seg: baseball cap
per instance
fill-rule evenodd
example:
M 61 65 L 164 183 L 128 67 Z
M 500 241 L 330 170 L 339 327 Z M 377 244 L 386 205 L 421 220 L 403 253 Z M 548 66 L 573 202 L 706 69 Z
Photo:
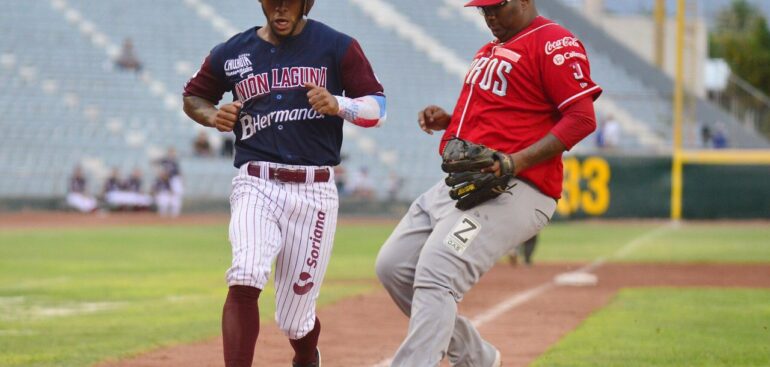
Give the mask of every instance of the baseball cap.
M 470 1 L 463 6 L 468 7 L 481 7 L 495 5 L 501 4 L 502 0 L 473 0 L 471 1 Z

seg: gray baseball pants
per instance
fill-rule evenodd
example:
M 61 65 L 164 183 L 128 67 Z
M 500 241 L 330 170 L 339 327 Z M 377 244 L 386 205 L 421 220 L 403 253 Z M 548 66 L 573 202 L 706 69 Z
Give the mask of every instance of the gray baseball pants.
M 449 189 L 442 180 L 416 199 L 381 249 L 376 262 L 376 271 L 380 280 L 400 310 L 410 318 L 408 334 L 396 353 L 391 367 L 436 367 L 445 356 L 453 366 L 472 367 L 491 367 L 494 361 L 496 348 L 483 339 L 468 319 L 457 314 L 457 303 L 499 259 L 513 248 L 538 233 L 550 220 L 557 203 L 524 181 L 513 179 L 515 186 L 507 193 L 467 211 L 460 211 L 454 207 L 455 203 L 448 195 Z

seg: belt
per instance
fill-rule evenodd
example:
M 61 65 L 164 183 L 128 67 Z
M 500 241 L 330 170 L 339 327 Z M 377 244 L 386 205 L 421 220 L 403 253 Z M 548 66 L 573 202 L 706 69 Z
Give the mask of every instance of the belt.
M 256 164 L 250 164 L 247 168 L 248 173 L 250 176 L 264 178 L 283 182 L 298 183 L 305 183 L 307 180 L 308 169 L 295 169 L 268 167 L 268 177 L 262 177 L 261 167 Z M 313 182 L 328 182 L 331 176 L 329 168 L 318 168 L 314 170 L 314 177 Z

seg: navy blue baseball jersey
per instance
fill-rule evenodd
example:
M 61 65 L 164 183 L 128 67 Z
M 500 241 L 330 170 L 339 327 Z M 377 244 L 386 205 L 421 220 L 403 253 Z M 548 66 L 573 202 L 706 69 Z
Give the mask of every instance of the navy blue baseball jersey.
M 163 192 L 171 192 L 171 184 L 169 179 L 165 177 L 158 177 L 154 183 L 152 192 L 158 194 L 156 193 Z
M 118 178 L 114 177 L 109 177 L 105 182 L 104 187 L 104 191 L 105 193 L 114 191 L 118 191 L 122 189 L 122 186 Z
M 72 193 L 85 193 L 86 185 L 85 179 L 82 177 L 77 176 L 73 176 L 70 180 L 68 191 Z
M 309 105 L 304 85 L 309 82 L 325 88 L 333 95 L 357 98 L 369 95 L 383 95 L 383 88 L 376 78 L 370 64 L 356 40 L 320 22 L 309 19 L 301 33 L 283 40 L 280 45 L 273 45 L 257 36 L 258 27 L 252 28 L 213 48 L 199 70 L 185 86 L 184 95 L 204 98 L 217 104 L 225 92 L 232 91 L 235 100 L 241 101 L 243 105 L 239 119 L 233 130 L 236 137 L 234 166 L 239 167 L 248 161 L 263 161 L 297 165 L 337 165 L 340 161 L 343 119 L 339 117 L 319 114 Z
M 141 190 L 142 183 L 140 179 L 136 177 L 130 177 L 125 183 L 123 189 L 126 191 L 138 193 L 142 191 Z
M 180 167 L 178 162 L 175 158 L 165 157 L 157 161 L 164 171 L 168 173 L 169 177 L 175 177 L 181 175 Z

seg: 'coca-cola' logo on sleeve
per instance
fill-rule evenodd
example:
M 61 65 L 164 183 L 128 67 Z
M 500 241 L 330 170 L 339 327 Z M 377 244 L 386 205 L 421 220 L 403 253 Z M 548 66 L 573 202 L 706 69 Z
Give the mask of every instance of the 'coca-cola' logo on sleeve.
M 547 42 L 545 46 L 545 51 L 546 55 L 550 55 L 556 51 L 561 49 L 565 47 L 579 47 L 579 42 L 577 38 L 568 36 L 561 39 Z

